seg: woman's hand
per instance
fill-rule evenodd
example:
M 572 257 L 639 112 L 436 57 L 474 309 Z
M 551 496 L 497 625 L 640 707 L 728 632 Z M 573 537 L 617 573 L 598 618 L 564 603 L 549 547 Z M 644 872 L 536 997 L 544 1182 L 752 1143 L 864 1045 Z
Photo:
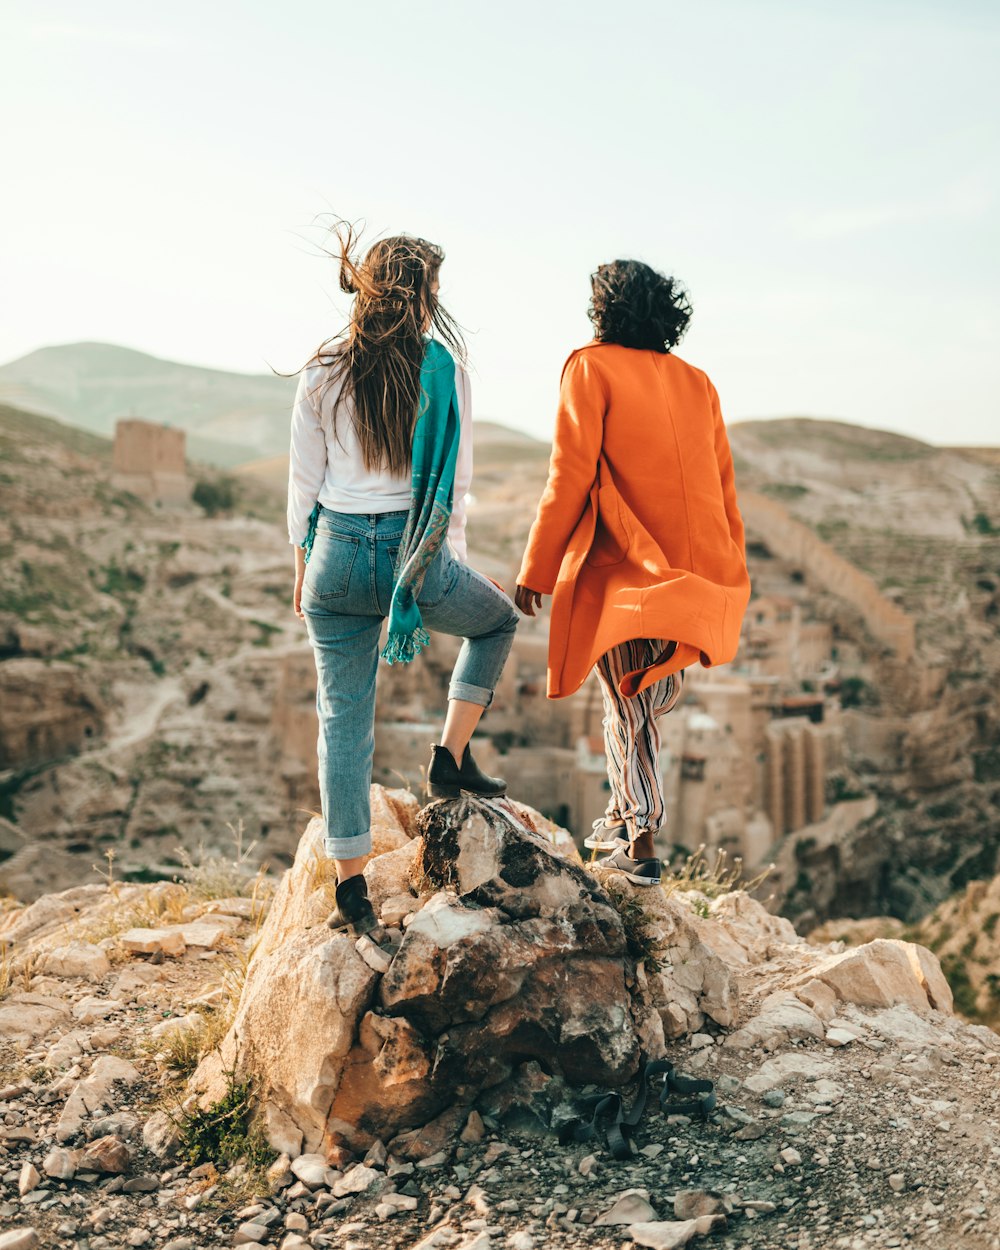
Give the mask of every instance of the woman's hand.
M 304 614 L 301 607 L 301 599 L 305 570 L 305 563 L 304 550 L 299 547 L 295 547 L 295 576 L 293 594 L 293 612 L 300 620 L 304 620 Z
M 515 605 L 525 615 L 533 618 L 536 614 L 536 608 L 542 608 L 542 594 L 518 583 L 515 594 Z

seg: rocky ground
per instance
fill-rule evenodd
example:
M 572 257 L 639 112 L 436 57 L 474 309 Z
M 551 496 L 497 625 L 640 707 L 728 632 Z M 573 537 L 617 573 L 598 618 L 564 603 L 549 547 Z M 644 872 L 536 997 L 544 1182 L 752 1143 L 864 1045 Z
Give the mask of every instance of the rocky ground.
M 85 885 L 3 914 L 0 1013 L 0 1247 L 183 1248 L 240 1245 L 341 1247 L 351 1250 L 427 1247 L 528 1250 L 544 1246 L 676 1246 L 703 1236 L 705 1246 L 814 1250 L 895 1247 L 999 1247 L 1000 1036 L 954 1017 L 933 956 L 905 943 L 875 942 L 854 950 L 808 944 L 743 894 L 677 893 L 652 907 L 676 921 L 663 978 L 688 978 L 684 1032 L 661 1045 L 680 1070 L 715 1081 L 719 1107 L 707 1118 L 665 1114 L 652 1100 L 636 1132 L 632 1159 L 616 1162 L 599 1136 L 562 1147 L 539 1111 L 568 1090 L 532 1061 L 469 1107 L 447 1107 L 423 1129 L 397 1134 L 353 1152 L 336 1145 L 281 1154 L 234 1118 L 233 1138 L 214 1161 L 199 1156 L 190 1126 L 208 1123 L 185 1079 L 203 1053 L 213 1054 L 254 979 L 246 969 L 268 949 L 268 924 L 284 928 L 292 952 L 305 949 L 293 931 L 312 905 L 326 906 L 327 881 L 296 876 L 293 868 L 268 907 L 269 886 L 258 878 L 239 895 L 208 898 L 233 882 L 220 873 L 173 885 Z M 370 879 L 387 925 L 378 945 L 357 950 L 366 963 L 397 949 L 386 933 L 396 925 L 404 936 L 438 895 L 417 889 L 401 924 L 377 871 Z M 355 943 L 315 932 L 309 949 L 355 960 Z M 387 814 L 378 865 L 403 859 Z M 471 896 L 461 874 L 444 903 L 454 908 Z M 398 800 L 395 823 L 416 834 L 407 802 Z M 697 962 L 723 968 L 724 977 L 690 976 Z M 667 1002 L 655 1008 L 665 1025 L 681 1028 Z M 732 1008 L 735 1016 L 726 1028 L 712 1018 Z M 554 852 L 572 860 L 570 849 L 554 837 Z M 537 880 L 518 887 L 527 898 Z

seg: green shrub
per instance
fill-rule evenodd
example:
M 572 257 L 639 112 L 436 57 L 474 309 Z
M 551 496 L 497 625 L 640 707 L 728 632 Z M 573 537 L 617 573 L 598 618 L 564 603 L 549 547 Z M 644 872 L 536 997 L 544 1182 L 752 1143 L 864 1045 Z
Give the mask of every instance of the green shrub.
M 950 955 L 941 959 L 941 967 L 952 991 L 956 1011 L 970 1019 L 977 1019 L 979 1015 L 976 999 L 976 993 L 968 974 L 964 961 L 960 956 Z
M 232 479 L 223 477 L 214 480 L 204 479 L 197 482 L 192 493 L 192 500 L 206 511 L 209 516 L 233 510 L 236 499 L 236 486 Z
M 252 1122 L 254 1090 L 252 1080 L 238 1080 L 234 1070 L 225 1070 L 227 1089 L 222 1098 L 207 1109 L 197 1108 L 182 1115 L 177 1122 L 180 1138 L 180 1152 L 192 1167 L 211 1161 L 221 1170 L 243 1160 L 251 1167 L 266 1167 L 274 1155 L 261 1129 Z

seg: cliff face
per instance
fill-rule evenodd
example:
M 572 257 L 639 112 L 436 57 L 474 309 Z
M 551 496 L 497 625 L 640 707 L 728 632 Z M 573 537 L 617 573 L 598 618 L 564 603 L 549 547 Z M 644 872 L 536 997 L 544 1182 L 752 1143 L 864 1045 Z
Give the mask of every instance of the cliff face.
M 0 1221 L 32 1247 L 84 1236 L 108 1248 L 157 1244 L 182 1247 L 269 1243 L 283 1224 L 285 1250 L 371 1237 L 386 1247 L 479 1246 L 502 1235 L 512 1246 L 619 1246 L 624 1231 L 639 1245 L 675 1246 L 711 1232 L 747 1248 L 801 1245 L 993 1247 L 997 1174 L 982 1163 L 1000 1148 L 996 1086 L 1000 1037 L 956 1019 L 934 955 L 907 942 L 876 940 L 852 950 L 808 943 L 739 890 L 716 897 L 638 889 L 581 865 L 566 834 L 517 804 L 442 803 L 420 811 L 411 795 L 373 789 L 376 848 L 365 870 L 384 928 L 357 943 L 324 927 L 332 880 L 311 826 L 275 892 L 258 879 L 250 897 L 206 898 L 234 879 L 201 872 L 184 885 L 83 886 L 10 910 L 0 919 L 6 985 L 0 1005 L 0 1095 L 6 1109 L 0 1135 Z M 613 1161 L 602 1138 L 560 1147 L 554 1132 L 587 1080 L 621 1091 L 631 1107 L 638 1055 L 668 1058 L 689 1074 L 714 1081 L 720 1105 L 704 1119 L 649 1106 L 637 1121 L 630 1160 Z M 250 1109 L 278 1158 L 247 1128 Z M 186 1093 L 184 1078 L 201 1054 L 193 1084 L 202 1105 Z
M 995 692 L 1000 677 L 998 533 L 1000 529 L 1000 483 L 995 456 L 972 449 L 935 447 L 883 432 L 802 419 L 738 424 L 731 432 L 740 488 L 765 497 L 765 505 L 746 509 L 756 585 L 760 587 L 777 567 L 800 578 L 815 614 L 833 625 L 838 654 L 854 654 L 858 692 L 843 721 L 851 787 L 875 796 L 878 811 L 851 834 L 831 841 L 791 835 L 781 851 L 793 869 L 784 911 L 805 928 L 829 917 L 891 914 L 913 924 L 972 880 L 992 877 L 1000 868 L 1000 722 Z M 785 546 L 777 519 L 782 511 L 792 519 L 793 542 Z M 810 533 L 845 563 L 836 567 L 809 542 Z

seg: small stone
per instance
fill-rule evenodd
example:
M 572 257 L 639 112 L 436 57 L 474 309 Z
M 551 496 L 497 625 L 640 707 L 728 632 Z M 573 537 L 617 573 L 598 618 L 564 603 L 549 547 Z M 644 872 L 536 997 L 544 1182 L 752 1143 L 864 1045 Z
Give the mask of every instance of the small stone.
M 380 918 L 384 926 L 401 926 L 419 905 L 418 900 L 409 894 L 397 893 L 386 898 L 380 909 Z
M 162 1250 L 194 1250 L 195 1244 L 194 1239 L 184 1236 L 171 1240 L 162 1247 Z
M 171 1016 L 154 1026 L 150 1030 L 150 1036 L 157 1039 L 164 1038 L 174 1034 L 181 1035 L 198 1030 L 204 1026 L 205 1016 L 195 1011 L 179 1016 Z
M 290 1165 L 291 1161 L 288 1153 L 282 1153 L 270 1166 L 266 1173 L 269 1189 L 272 1194 L 276 1193 L 292 1184 L 294 1177 Z
M 0 1234 L 0 1250 L 35 1250 L 40 1244 L 38 1234 L 33 1227 L 17 1229 Z
M 611 1208 L 596 1219 L 595 1224 L 600 1226 L 613 1225 L 626 1225 L 649 1222 L 656 1220 L 656 1212 L 650 1204 L 645 1190 L 631 1189 L 621 1194 Z
M 662 1143 L 654 1143 L 641 1148 L 639 1153 L 651 1160 L 656 1158 L 665 1149 Z
M 83 941 L 72 941 L 66 945 L 52 949 L 42 959 L 41 968 L 47 975 L 62 978 L 83 978 L 89 980 L 99 980 L 110 971 L 111 965 L 106 953 L 98 946 Z
M 61 1147 L 53 1147 L 46 1156 L 42 1165 L 42 1169 L 48 1176 L 61 1180 L 71 1180 L 76 1171 L 76 1163 L 74 1152 Z
M 319 1154 L 307 1154 L 299 1156 L 290 1163 L 290 1170 L 300 1181 L 311 1189 L 331 1187 L 338 1178 L 335 1170 L 330 1168 L 324 1156 Z
M 249 1222 L 239 1226 L 233 1236 L 233 1246 L 245 1246 L 262 1243 L 268 1235 L 268 1231 L 265 1225 Z
M 185 953 L 186 945 L 184 937 L 180 930 L 176 928 L 153 929 L 149 928 L 134 928 L 120 935 L 119 940 L 126 951 L 133 954 L 151 954 L 158 953 L 168 956 L 180 956 Z
M 144 1173 L 138 1176 L 131 1176 L 120 1189 L 122 1194 L 155 1194 L 160 1187 L 160 1178 L 152 1173 Z
M 163 1160 L 176 1154 L 180 1141 L 179 1130 L 176 1123 L 162 1110 L 153 1112 L 145 1122 L 142 1133 L 143 1144 L 152 1153 Z
M 424 1170 L 430 1169 L 442 1166 L 448 1162 L 450 1156 L 448 1150 L 441 1150 L 423 1159 L 418 1160 L 416 1164 L 417 1168 Z
M 779 1156 L 784 1163 L 789 1166 L 795 1166 L 800 1165 L 802 1161 L 802 1157 L 798 1150 L 792 1147 L 787 1147 L 781 1151 Z
M 905 1187 L 905 1175 L 901 1173 L 893 1173 L 888 1178 L 888 1182 L 892 1190 L 897 1193 L 902 1191 Z
M 796 1111 L 788 1113 L 781 1118 L 781 1125 L 792 1132 L 796 1133 L 810 1125 L 817 1117 L 817 1112 Z
M 185 945 L 193 948 L 204 949 L 215 949 L 225 944 L 231 935 L 232 926 L 221 920 L 210 922 L 192 922 L 178 926 L 178 930 Z
M 751 1141 L 756 1140 L 764 1136 L 767 1132 L 767 1125 L 755 1122 L 745 1125 L 737 1130 L 731 1135 L 733 1140 L 742 1141 Z
M 726 1224 L 725 1216 L 716 1215 L 681 1221 L 661 1221 L 636 1223 L 630 1226 L 628 1231 L 637 1245 L 657 1250 L 672 1250 L 685 1245 L 695 1237 L 703 1236 L 717 1228 L 724 1228 Z
M 334 1182 L 331 1188 L 334 1195 L 339 1198 L 351 1193 L 362 1193 L 371 1185 L 380 1178 L 380 1173 L 359 1163 L 353 1167 L 340 1178 Z
M 826 1030 L 825 1039 L 827 1045 L 838 1048 L 848 1045 L 858 1039 L 858 1035 L 850 1030 L 838 1027 Z
M 509 1238 L 508 1243 L 512 1250 L 534 1250 L 534 1238 L 527 1232 L 522 1230 L 514 1233 Z
M 766 1091 L 763 1095 L 761 1101 L 767 1106 L 773 1108 L 780 1108 L 784 1103 L 786 1099 L 786 1094 L 784 1090 L 778 1088 L 774 1088 Z
M 592 1154 L 586 1156 L 580 1160 L 578 1167 L 580 1174 L 586 1177 L 591 1175 L 597 1169 L 598 1163 L 596 1156 Z
M 366 1154 L 362 1162 L 365 1166 L 375 1168 L 384 1168 L 387 1161 L 387 1151 L 384 1143 L 377 1138 Z
M 678 1220 L 689 1220 L 708 1215 L 727 1214 L 732 1208 L 732 1203 L 725 1200 L 722 1195 L 714 1191 L 694 1189 L 678 1191 L 674 1199 L 674 1214 Z
M 460 1135 L 460 1141 L 469 1144 L 475 1144 L 483 1140 L 485 1133 L 485 1127 L 481 1116 L 476 1110 L 472 1110 Z
M 77 1171 L 91 1171 L 101 1173 L 121 1174 L 128 1170 L 130 1158 L 128 1147 L 115 1136 L 107 1135 L 96 1139 L 87 1144 L 77 1159 Z
M 690 1045 L 691 1049 L 696 1050 L 714 1045 L 714 1038 L 710 1035 L 702 1033 L 694 1033 L 690 1039 Z
M 146 1230 L 137 1228 L 130 1231 L 127 1236 L 127 1241 L 128 1245 L 136 1247 L 141 1247 L 149 1243 L 151 1239 L 150 1233 Z
M 355 943 L 358 953 L 365 962 L 372 970 L 381 975 L 388 971 L 392 961 L 390 956 L 378 946 L 366 935 L 362 935 Z
M 34 1189 L 39 1184 L 41 1177 L 38 1171 L 30 1161 L 26 1161 L 22 1166 L 18 1175 L 18 1190 L 21 1197 L 23 1197 Z

